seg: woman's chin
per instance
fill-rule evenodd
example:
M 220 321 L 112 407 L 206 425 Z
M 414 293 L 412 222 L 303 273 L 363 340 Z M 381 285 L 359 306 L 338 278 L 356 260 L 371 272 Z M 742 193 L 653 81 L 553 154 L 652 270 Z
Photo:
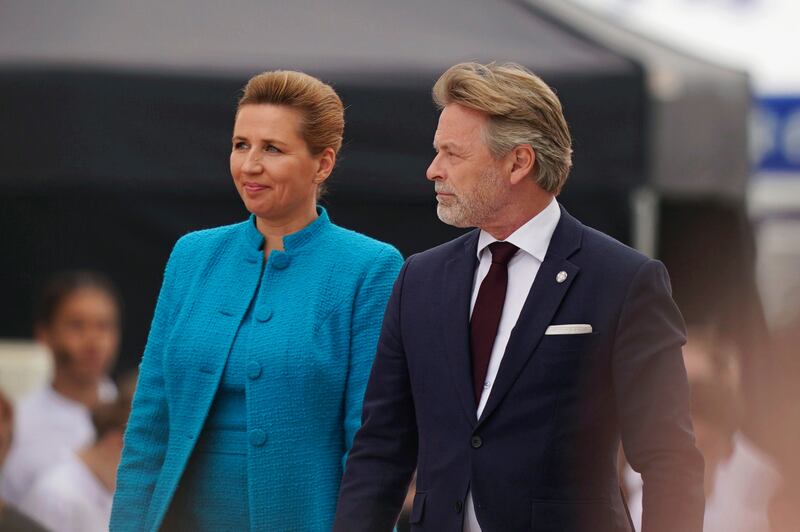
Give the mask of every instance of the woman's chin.
M 256 202 L 244 200 L 246 210 L 254 215 L 259 218 L 268 219 L 272 218 L 275 214 L 275 210 L 274 206 L 270 205 L 266 205 L 262 202 Z

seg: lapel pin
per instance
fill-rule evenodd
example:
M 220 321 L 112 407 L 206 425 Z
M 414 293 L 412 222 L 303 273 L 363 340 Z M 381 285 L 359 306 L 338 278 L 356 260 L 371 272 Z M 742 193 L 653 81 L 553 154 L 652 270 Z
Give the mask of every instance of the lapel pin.
M 561 271 L 556 275 L 556 280 L 558 283 L 562 283 L 567 279 L 568 275 L 565 271 Z

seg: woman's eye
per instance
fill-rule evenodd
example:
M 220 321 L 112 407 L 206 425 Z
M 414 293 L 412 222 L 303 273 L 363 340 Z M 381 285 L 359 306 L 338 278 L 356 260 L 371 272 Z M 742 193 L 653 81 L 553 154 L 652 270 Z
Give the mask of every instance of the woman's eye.
M 235 150 L 240 150 L 245 149 L 247 148 L 247 144 L 245 142 L 239 141 L 237 142 L 235 142 L 233 146 Z
M 280 151 L 276 146 L 269 144 L 265 149 L 265 151 L 272 153 L 280 153 Z

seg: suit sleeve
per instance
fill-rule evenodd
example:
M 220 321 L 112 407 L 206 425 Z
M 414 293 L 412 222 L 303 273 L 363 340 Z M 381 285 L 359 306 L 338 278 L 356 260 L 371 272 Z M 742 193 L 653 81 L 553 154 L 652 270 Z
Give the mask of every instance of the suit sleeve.
M 614 341 L 613 370 L 615 396 L 620 419 L 623 447 L 629 463 L 644 478 L 642 532 L 702 532 L 704 503 L 703 483 L 704 461 L 695 444 L 689 404 L 689 388 L 681 350 L 686 338 L 683 320 L 672 298 L 668 275 L 661 262 L 651 260 L 641 265 L 629 286 Z
M 168 261 L 144 353 L 140 364 L 137 385 L 124 438 L 124 446 L 118 471 L 109 530 L 114 532 L 141 530 L 146 528 L 145 520 L 150 506 L 153 493 L 165 456 L 169 428 L 169 419 L 162 368 L 165 346 L 173 320 L 177 312 L 175 290 L 181 240 L 176 245 Z
M 394 286 L 384 318 L 375 359 L 363 402 L 362 425 L 356 434 L 342 482 L 334 527 L 336 532 L 376 532 L 393 530 L 417 461 L 417 427 L 408 369 L 403 346 L 400 322 L 403 284 L 413 256 L 404 265 Z
M 344 410 L 345 463 L 355 435 L 361 424 L 361 417 L 364 394 L 375 354 L 382 323 L 388 300 L 394 283 L 403 264 L 402 256 L 393 248 L 386 246 L 377 256 L 359 286 L 354 303 L 351 330 L 350 350 Z

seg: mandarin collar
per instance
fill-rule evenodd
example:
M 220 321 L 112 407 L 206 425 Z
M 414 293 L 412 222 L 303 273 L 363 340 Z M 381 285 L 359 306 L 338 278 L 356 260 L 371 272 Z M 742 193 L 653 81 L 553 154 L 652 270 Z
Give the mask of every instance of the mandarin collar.
M 315 239 L 321 233 L 331 225 L 328 213 L 324 207 L 317 205 L 316 209 L 318 217 L 308 225 L 296 232 L 283 237 L 284 252 L 289 253 L 296 251 Z M 246 225 L 246 233 L 247 247 L 252 250 L 262 251 L 264 244 L 264 237 L 257 228 L 255 215 L 251 214 Z

